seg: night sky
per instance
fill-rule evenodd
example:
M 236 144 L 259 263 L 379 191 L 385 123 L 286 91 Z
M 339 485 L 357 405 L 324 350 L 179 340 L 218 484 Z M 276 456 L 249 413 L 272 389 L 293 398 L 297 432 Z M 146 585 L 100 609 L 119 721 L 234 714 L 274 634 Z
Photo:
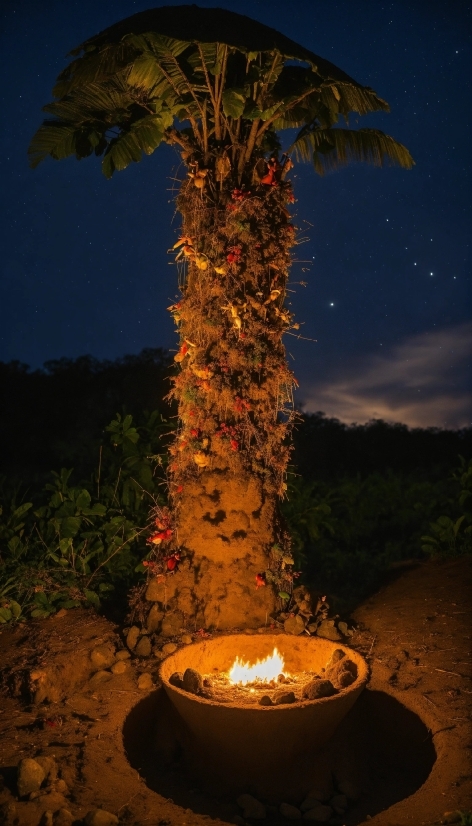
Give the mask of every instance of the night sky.
M 201 5 L 218 6 L 256 18 L 338 65 L 360 83 L 371 86 L 391 105 L 391 114 L 379 113 L 359 120 L 359 125 L 381 128 L 407 146 L 417 163 L 412 171 L 356 165 L 320 179 L 308 165 L 296 165 L 293 177 L 296 196 L 295 223 L 299 230 L 291 278 L 291 300 L 306 341 L 286 336 L 289 360 L 301 387 L 297 398 L 307 412 L 321 411 L 349 422 L 381 418 L 414 426 L 462 427 L 471 424 L 470 363 L 470 250 L 471 208 L 469 166 L 471 139 L 470 5 L 464 0 L 291 0 L 285 4 L 277 0 L 207 0 Z M 152 6 L 151 0 L 4 0 L 1 37 L 3 128 L 0 135 L 2 174 L 2 272 L 0 286 L 0 361 L 18 360 L 37 368 L 46 360 L 90 354 L 101 359 L 139 352 L 146 347 L 176 348 L 177 339 L 167 308 L 177 295 L 176 270 L 168 251 L 177 238 L 179 218 L 174 212 L 172 187 L 186 174 L 175 151 L 165 146 L 107 181 L 101 173 L 99 159 L 46 161 L 33 171 L 27 166 L 27 145 L 43 118 L 41 107 L 52 99 L 51 89 L 70 49 L 115 22 Z

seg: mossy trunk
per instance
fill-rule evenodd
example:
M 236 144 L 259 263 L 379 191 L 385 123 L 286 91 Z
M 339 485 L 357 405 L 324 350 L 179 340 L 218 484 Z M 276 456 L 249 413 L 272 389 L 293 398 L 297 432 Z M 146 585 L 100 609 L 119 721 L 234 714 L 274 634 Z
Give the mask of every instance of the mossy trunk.
M 179 258 L 182 299 L 170 308 L 179 329 L 181 346 L 175 360 L 178 365 L 171 394 L 178 402 L 179 424 L 174 443 L 170 448 L 169 481 L 173 534 L 158 546 L 165 569 L 166 607 L 181 611 L 189 623 L 206 628 L 256 627 L 266 623 L 277 604 L 279 591 L 291 588 L 291 563 L 289 543 L 279 512 L 279 501 L 284 492 L 293 415 L 292 390 L 294 379 L 286 363 L 282 334 L 292 326 L 292 317 L 284 302 L 294 231 L 286 204 L 293 200 L 291 184 L 280 180 L 271 185 L 258 184 L 249 191 L 216 181 L 211 170 L 199 176 L 195 171 L 183 185 L 176 204 L 183 218 L 181 244 L 175 248 Z

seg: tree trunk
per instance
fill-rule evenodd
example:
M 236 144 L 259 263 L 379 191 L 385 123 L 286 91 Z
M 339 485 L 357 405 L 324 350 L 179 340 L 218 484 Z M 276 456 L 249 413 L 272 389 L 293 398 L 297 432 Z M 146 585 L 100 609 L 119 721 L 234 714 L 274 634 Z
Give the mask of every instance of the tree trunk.
M 289 437 L 293 418 L 292 391 L 293 377 L 286 364 L 282 334 L 292 326 L 291 314 L 284 305 L 286 279 L 290 262 L 289 249 L 295 236 L 286 204 L 293 200 L 291 184 L 280 180 L 272 186 L 257 185 L 250 191 L 216 182 L 211 171 L 198 173 L 194 166 L 193 177 L 184 183 L 176 204 L 184 221 L 179 251 L 182 299 L 170 308 L 180 332 L 180 349 L 175 359 L 179 366 L 171 395 L 178 400 L 179 426 L 170 452 L 169 479 L 173 536 L 160 542 L 158 550 L 165 575 L 160 587 L 165 590 L 165 607 L 181 612 L 191 625 L 208 628 L 255 627 L 266 624 L 279 599 L 279 591 L 292 589 L 290 543 L 279 514 L 279 498 L 284 494 L 286 469 L 290 451 Z

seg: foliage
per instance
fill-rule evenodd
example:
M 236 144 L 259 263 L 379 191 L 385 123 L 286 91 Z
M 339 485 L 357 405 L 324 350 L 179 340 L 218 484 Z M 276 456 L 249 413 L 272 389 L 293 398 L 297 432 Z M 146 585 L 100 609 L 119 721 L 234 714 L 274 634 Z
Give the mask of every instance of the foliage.
M 467 464 L 464 458 L 460 457 L 461 464 L 458 470 L 453 473 L 451 479 L 453 490 L 453 496 L 449 502 L 453 516 L 442 514 L 434 521 L 429 524 L 431 535 L 425 535 L 421 537 L 423 543 L 422 550 L 433 558 L 442 558 L 464 554 L 470 554 L 472 550 L 472 512 L 470 508 L 472 501 L 472 459 Z
M 51 469 L 63 466 L 73 467 L 78 478 L 88 477 L 97 463 L 105 427 L 117 411 L 139 417 L 145 410 L 158 410 L 164 414 L 170 412 L 163 399 L 168 387 L 166 379 L 169 369 L 170 358 L 164 350 L 147 348 L 137 355 L 127 355 L 112 361 L 83 356 L 76 359 L 63 358 L 46 362 L 42 369 L 31 370 L 20 362 L 0 363 L 0 384 L 2 388 L 2 403 L 0 411 L 0 473 L 36 487 L 45 482 Z
M 111 444 L 102 447 L 98 468 L 88 481 L 72 484 L 72 470 L 63 468 L 59 473 L 52 473 L 52 481 L 31 496 L 32 501 L 23 501 L 27 496 L 4 482 L 2 494 L 3 505 L 0 511 L 0 559 L 2 575 L 0 590 L 0 623 L 27 616 L 46 617 L 60 608 L 71 608 L 84 603 L 99 607 L 102 600 L 125 583 L 127 589 L 134 581 L 136 567 L 148 552 L 146 543 L 149 507 L 163 501 L 161 489 L 166 461 L 161 439 L 171 428 L 156 410 L 144 417 L 141 424 L 134 426 L 130 414 L 123 418 L 118 414 L 107 428 Z
M 318 174 L 344 165 L 353 159 L 381 165 L 385 162 L 411 168 L 413 161 L 407 149 L 390 137 L 375 129 L 354 130 L 336 128 L 341 117 L 347 125 L 350 112 L 362 115 L 376 111 L 390 111 L 387 103 L 368 87 L 362 86 L 332 64 L 255 21 L 248 34 L 247 19 L 228 11 L 187 8 L 184 16 L 178 8 L 156 9 L 127 19 L 74 49 L 75 59 L 61 72 L 53 92 L 56 100 L 43 108 L 50 116 L 37 131 L 28 150 L 33 168 L 49 155 L 56 159 L 103 155 L 102 169 L 107 178 L 153 152 L 163 142 L 180 145 L 188 154 L 199 152 L 208 164 L 210 152 L 216 169 L 226 156 L 225 146 L 231 148 L 231 163 L 238 171 L 240 185 L 249 165 L 278 146 L 278 130 L 299 129 L 290 149 L 303 160 L 312 160 Z M 201 30 L 201 42 L 194 32 Z
M 434 481 L 423 480 L 419 475 L 388 472 L 370 474 L 365 477 L 345 477 L 335 481 L 305 480 L 301 477 L 289 477 L 288 498 L 282 505 L 292 538 L 296 567 L 302 568 L 305 581 L 317 589 L 334 597 L 336 605 L 345 611 L 376 588 L 387 571 L 413 559 L 425 559 L 429 550 L 424 547 L 422 538 L 432 519 L 438 519 L 437 514 L 448 514 L 448 520 L 457 519 L 458 480 L 468 484 L 469 471 L 462 468 L 451 477 Z M 456 544 L 455 548 L 447 547 L 447 553 L 466 552 Z

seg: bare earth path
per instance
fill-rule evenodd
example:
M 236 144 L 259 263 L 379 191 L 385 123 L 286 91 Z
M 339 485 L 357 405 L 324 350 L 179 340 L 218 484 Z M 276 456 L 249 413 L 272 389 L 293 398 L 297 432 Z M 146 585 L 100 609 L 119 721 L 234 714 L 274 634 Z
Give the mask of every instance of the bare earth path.
M 70 611 L 66 615 L 13 628 L 3 627 L 0 634 L 0 674 L 3 686 L 0 702 L 0 825 L 38 826 L 45 811 L 70 810 L 69 822 L 79 823 L 91 809 L 102 808 L 118 816 L 120 823 L 141 826 L 215 826 L 242 821 L 240 808 L 232 801 L 210 800 L 191 803 L 193 790 L 171 797 L 152 790 L 128 761 L 123 742 L 123 727 L 128 714 L 127 732 L 135 726 L 139 738 L 152 730 L 154 713 L 161 692 L 156 691 L 158 660 L 130 659 L 124 673 L 111 673 L 109 663 L 98 671 L 89 658 L 92 649 L 111 643 L 124 650 L 117 628 L 89 611 Z M 337 822 L 361 826 L 430 826 L 443 820 L 445 812 L 472 810 L 470 701 L 472 696 L 471 643 L 471 568 L 465 560 L 422 564 L 402 574 L 358 608 L 354 616 L 359 628 L 350 643 L 368 658 L 372 672 L 369 688 L 338 741 L 349 744 L 349 731 L 356 732 L 365 720 L 365 751 L 373 753 L 359 769 L 360 800 Z M 23 757 L 52 756 L 58 769 L 32 798 L 17 800 L 16 767 Z M 151 689 L 138 689 L 138 679 L 141 672 L 150 672 L 155 683 Z M 268 816 L 265 822 L 285 825 L 294 821 Z M 64 826 L 68 819 L 64 813 L 54 821 Z M 398 754 L 403 755 L 407 771 L 402 773 Z M 414 763 L 422 760 L 427 769 Z

